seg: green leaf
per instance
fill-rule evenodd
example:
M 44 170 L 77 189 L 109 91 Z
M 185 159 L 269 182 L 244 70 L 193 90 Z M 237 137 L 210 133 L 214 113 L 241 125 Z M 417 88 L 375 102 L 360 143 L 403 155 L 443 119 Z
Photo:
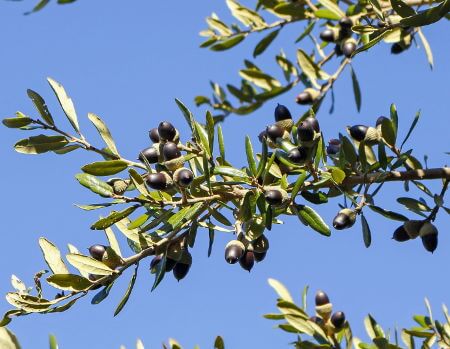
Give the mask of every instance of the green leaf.
M 261 156 L 259 159 L 259 161 L 257 169 L 256 178 L 261 178 L 261 177 L 263 174 L 264 173 L 267 162 L 268 156 L 268 148 L 267 143 L 265 139 L 263 139 L 262 146 L 262 151 Z
M 216 175 L 228 176 L 236 178 L 240 178 L 246 180 L 250 179 L 249 178 L 246 173 L 243 172 L 230 166 L 215 166 L 214 169 L 213 173 Z
M 384 30 L 379 33 L 377 32 L 373 33 L 378 35 L 371 39 L 369 42 L 362 46 L 357 49 L 353 52 L 351 57 L 353 57 L 357 54 L 361 52 L 365 51 L 377 44 L 379 42 L 385 37 L 393 31 L 391 30 Z
M 148 190 L 142 177 L 137 171 L 132 168 L 129 169 L 130 178 L 132 182 L 138 191 L 144 196 L 149 195 L 149 190 Z
M 314 10 L 314 15 L 316 18 L 320 18 L 330 20 L 338 20 L 342 17 L 339 16 L 335 13 L 328 9 L 324 8 L 323 9 L 319 9 L 315 11 Z
M 28 117 L 21 116 L 17 116 L 19 117 L 9 118 L 3 119 L 2 122 L 6 127 L 11 128 L 19 128 L 24 127 L 32 123 L 32 119 Z
M 406 136 L 402 143 L 400 148 L 403 148 L 403 146 L 409 138 L 411 134 L 418 122 L 420 117 L 421 111 L 419 110 L 415 115 L 414 119 Z
M 114 283 L 112 282 L 111 282 L 93 297 L 91 301 L 91 304 L 96 305 L 94 304 L 98 304 L 108 297 L 109 294 L 112 287 Z
M 211 17 L 208 17 L 207 16 L 206 21 L 210 27 L 218 32 L 222 36 L 229 36 L 233 34 L 232 30 L 224 23 L 218 19 L 216 18 Z
M 383 216 L 390 219 L 404 222 L 410 220 L 405 216 L 400 214 L 392 211 L 386 210 L 378 206 L 372 205 L 367 205 L 371 210 L 382 215 Z
M 279 296 L 280 298 L 284 300 L 292 303 L 294 302 L 291 295 L 290 294 L 286 287 L 280 282 L 274 279 L 270 278 L 268 280 L 269 285 L 275 290 L 275 291 Z
M 426 204 L 425 203 L 415 199 L 407 197 L 399 197 L 396 201 L 405 206 L 409 209 L 413 209 L 411 210 L 416 211 L 430 212 L 432 209 Z
M 196 133 L 199 137 L 199 139 L 198 140 L 201 146 L 208 156 L 210 157 L 212 156 L 210 148 L 208 139 L 208 135 L 206 131 L 203 126 L 198 123 L 199 122 L 194 122 Z
M 401 0 L 390 0 L 390 2 L 394 11 L 403 18 L 412 16 L 416 14 L 416 11 L 411 7 L 407 4 Z
M 253 149 L 250 138 L 249 136 L 246 136 L 245 141 L 245 148 L 250 171 L 255 178 L 257 174 L 256 160 L 255 162 Z
M 308 175 L 306 171 L 303 171 L 297 178 L 295 183 L 291 192 L 291 201 L 294 202 L 295 198 L 299 192 L 303 185 Z
M 302 191 L 301 194 L 302 197 L 308 201 L 313 203 L 316 204 L 321 204 L 326 203 L 328 202 L 328 198 L 326 194 L 322 192 L 318 192 Z
M 208 248 L 207 256 L 210 257 L 212 252 L 212 246 L 213 248 L 215 234 L 214 231 L 214 227 L 210 226 L 208 228 L 208 235 L 209 239 Z M 203 223 L 202 221 L 201 223 Z
M 93 175 L 98 176 L 107 176 L 116 174 L 123 171 L 128 167 L 128 162 L 121 160 L 109 160 L 105 161 L 101 161 L 92 163 L 86 165 L 81 168 L 83 172 Z
M 338 184 L 342 184 L 346 176 L 345 172 L 341 169 L 337 167 L 329 167 L 331 170 L 331 175 L 334 181 Z
M 330 228 L 328 226 L 323 220 L 318 213 L 311 208 L 311 207 L 303 205 L 299 205 L 297 208 L 297 213 L 302 222 L 304 222 L 317 232 L 325 236 L 330 236 L 331 234 Z
M 195 129 L 194 124 L 195 121 L 192 113 L 179 99 L 175 99 L 175 101 L 178 107 L 181 111 L 187 122 L 192 131 L 196 130 Z
M 418 28 L 418 33 L 423 45 L 423 47 L 426 53 L 427 59 L 431 69 L 433 69 L 433 64 L 434 66 L 433 59 L 433 54 L 430 46 L 428 42 L 428 41 L 420 28 Z
M 0 348 L 5 349 L 21 349 L 21 347 L 15 335 L 5 327 L 0 327 Z
M 382 122 L 381 127 L 381 131 L 383 139 L 385 140 L 387 144 L 391 146 L 395 146 L 397 134 L 394 126 L 392 121 L 388 119 L 384 118 Z
M 304 74 L 313 81 L 318 80 L 316 79 L 327 80 L 329 77 L 329 75 L 320 69 L 320 67 L 312 60 L 310 56 L 306 54 L 303 50 L 299 49 L 297 51 L 297 61 Z
M 110 275 L 114 273 L 114 271 L 103 263 L 93 258 L 79 254 L 68 254 L 66 257 L 70 264 L 76 268 L 84 271 L 91 274 L 100 275 Z
M 361 215 L 361 222 L 362 226 L 363 236 L 364 243 L 367 248 L 371 245 L 371 233 L 370 228 L 366 219 L 364 215 L 362 213 Z
M 78 120 L 73 102 L 66 92 L 64 88 L 61 84 L 50 78 L 47 79 L 57 98 L 66 116 L 76 132 L 81 135 L 79 127 Z
M 107 126 L 100 117 L 95 114 L 91 113 L 88 113 L 88 117 L 89 119 L 93 124 L 104 141 L 110 151 L 114 154 L 118 156 L 119 156 L 119 153 L 116 146 L 111 134 Z
M 75 176 L 79 183 L 93 192 L 103 197 L 110 197 L 113 195 L 113 191 L 112 187 L 105 182 L 100 180 L 96 177 L 89 174 L 82 173 L 84 174 L 78 174 Z
M 210 153 L 213 154 L 214 145 L 215 131 L 214 125 L 215 125 L 213 116 L 212 115 L 210 111 L 207 111 L 206 114 L 206 126 L 208 138 L 209 145 L 210 149 Z
M 299 42 L 309 35 L 312 31 L 313 30 L 316 23 L 316 21 L 310 21 L 309 23 L 303 32 L 295 41 L 295 43 L 297 43 Z
M 351 73 L 352 83 L 355 100 L 357 111 L 360 112 L 361 106 L 361 92 L 359 84 L 357 77 L 353 68 L 353 66 L 352 65 L 350 71 Z
M 55 136 L 37 135 L 39 136 L 34 136 L 18 141 L 14 146 L 15 150 L 20 153 L 27 154 L 39 154 L 60 149 L 68 144 L 68 140 L 63 136 Z
M 125 294 L 121 300 L 114 313 L 114 316 L 117 316 L 121 311 L 124 307 L 128 301 L 132 291 L 134 287 L 137 276 L 138 268 L 139 264 L 136 264 L 136 266 L 133 274 L 131 279 L 130 280 L 128 287 L 125 293 Z
M 436 6 L 420 12 L 418 14 L 404 18 L 399 23 L 404 27 L 418 27 L 428 25 L 434 23 L 438 21 L 447 14 L 450 10 L 450 0 L 445 0 Z
M 382 168 L 385 170 L 386 170 L 388 163 L 385 147 L 384 143 L 380 142 L 378 144 L 378 160 L 380 164 L 381 168 Z
M 263 53 L 278 35 L 280 31 L 280 29 L 278 29 L 271 32 L 262 39 L 256 46 L 253 52 L 253 56 L 254 58 Z
M 234 0 L 226 0 L 226 3 L 230 10 L 233 16 L 245 25 L 254 28 L 261 28 L 267 25 L 262 17 L 256 12 L 246 7 Z
M 151 289 L 152 292 L 156 288 L 163 279 L 165 274 L 166 258 L 166 256 L 164 256 L 161 260 L 156 266 L 155 280 Z
M 63 290 L 71 291 L 75 292 L 82 291 L 88 289 L 92 285 L 91 281 L 81 276 L 74 274 L 54 274 L 46 279 L 49 284 L 54 287 Z
M 99 220 L 89 227 L 93 230 L 103 230 L 122 220 L 127 217 L 137 209 L 138 207 L 136 204 L 135 206 L 131 206 L 123 210 L 115 212 L 116 211 L 114 211 L 106 217 Z
M 329 10 L 339 18 L 341 18 L 345 16 L 345 14 L 339 7 L 336 3 L 331 0 L 319 0 L 319 3 Z
M 54 122 L 53 118 L 49 111 L 45 101 L 44 100 L 38 93 L 28 88 L 27 93 L 28 97 L 30 98 L 41 116 L 48 125 L 53 126 L 55 125 Z
M 42 237 L 39 240 L 39 244 L 43 254 L 45 260 L 48 266 L 54 274 L 68 274 L 69 272 L 66 266 L 61 257 L 60 251 L 53 243 Z
M 218 138 L 220 155 L 223 162 L 225 161 L 225 149 L 223 131 L 221 125 L 219 125 L 218 128 Z
M 56 337 L 54 335 L 50 335 L 49 337 L 49 341 L 50 349 L 59 349 L 59 348 Z
M 235 36 L 225 40 L 223 40 L 209 47 L 213 51 L 222 51 L 227 50 L 239 44 L 246 36 L 246 34 L 237 34 Z
M 277 87 L 281 87 L 281 83 L 273 77 L 269 75 L 258 70 L 250 69 L 244 69 L 239 71 L 239 75 L 246 80 L 265 90 L 271 90 Z
M 223 338 L 221 336 L 217 336 L 214 343 L 214 349 L 225 349 L 225 346 Z

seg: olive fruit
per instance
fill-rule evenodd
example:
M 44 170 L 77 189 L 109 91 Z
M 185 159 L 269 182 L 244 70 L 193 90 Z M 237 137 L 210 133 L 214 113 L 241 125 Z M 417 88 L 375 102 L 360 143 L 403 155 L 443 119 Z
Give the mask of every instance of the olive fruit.
M 353 53 L 356 49 L 357 46 L 355 41 L 353 39 L 349 39 L 344 42 L 343 43 L 341 46 L 342 51 L 345 57 L 350 58 Z
M 403 225 L 404 228 L 407 233 L 411 239 L 415 239 L 416 238 L 420 235 L 420 231 L 423 226 L 425 222 L 422 220 L 407 220 Z
M 313 117 L 308 117 L 302 122 L 311 125 L 316 132 L 320 132 L 320 127 L 319 123 L 317 119 Z
M 353 210 L 346 208 L 341 210 L 340 210 L 336 216 L 333 221 L 333 227 L 338 230 L 341 230 L 349 228 L 355 223 L 356 219 L 356 214 Z
M 308 142 L 314 140 L 316 132 L 320 132 L 320 129 L 318 121 L 314 118 L 310 117 L 308 117 L 299 124 L 298 129 L 298 136 L 301 142 Z
M 390 121 L 390 119 L 384 116 L 381 116 L 377 118 L 376 122 L 376 126 L 378 126 L 382 124 L 383 122 L 383 121 L 387 120 Z
M 320 39 L 325 42 L 334 42 L 336 39 L 335 31 L 329 28 L 328 28 L 324 30 L 320 33 Z
M 302 91 L 296 98 L 296 103 L 300 104 L 301 105 L 305 105 L 312 104 L 314 101 L 313 97 L 310 92 L 306 91 Z
M 171 123 L 167 121 L 164 121 L 159 124 L 157 131 L 158 129 L 159 138 L 163 140 L 169 141 L 173 141 L 175 138 L 177 132 L 175 128 Z
M 112 178 L 108 180 L 107 179 L 107 184 L 111 185 L 113 189 L 115 195 L 122 195 L 127 189 L 129 185 L 129 181 L 121 179 L 122 178 Z
M 391 47 L 391 53 L 394 54 L 398 54 L 402 53 L 405 49 L 402 45 L 398 43 L 394 43 Z
M 284 134 L 284 130 L 280 127 L 277 125 L 271 125 L 266 128 L 266 133 L 269 138 L 274 142 L 276 142 L 277 138 L 282 138 Z
M 336 44 L 334 49 L 336 56 L 340 56 L 344 53 L 343 52 L 339 43 L 337 44 Z
M 172 271 L 177 263 L 177 261 L 171 258 L 166 257 L 165 271 L 168 272 Z
M 225 250 L 225 260 L 230 264 L 234 264 L 238 262 L 242 257 L 244 255 L 245 249 L 245 245 L 240 241 L 236 240 L 232 240 L 226 245 Z
M 255 261 L 255 256 L 253 251 L 247 250 L 241 258 L 240 257 L 239 263 L 241 267 L 249 272 L 250 272 L 254 265 Z
M 164 144 L 163 149 L 163 153 L 164 159 L 165 161 L 169 161 L 179 157 L 181 156 L 181 153 L 177 145 L 173 142 L 168 142 Z
M 165 173 L 161 172 L 157 173 L 152 173 L 148 174 L 146 178 L 146 182 L 149 186 L 151 188 L 155 190 L 165 190 L 171 184 L 171 180 L 169 176 Z
M 267 134 L 266 130 L 265 130 L 261 132 L 260 133 L 258 136 L 259 141 L 262 143 L 264 142 L 262 141 L 266 138 Z
M 277 106 L 275 109 L 274 113 L 275 121 L 279 121 L 289 119 L 293 119 L 289 110 L 286 106 L 279 104 L 277 104 Z
M 328 155 L 335 155 L 339 153 L 341 145 L 341 141 L 337 139 L 331 139 L 326 149 Z
M 420 234 L 424 248 L 428 251 L 432 253 L 436 250 L 438 243 L 438 231 L 436 227 L 431 223 L 429 221 L 425 221 L 423 225 L 420 230 Z
M 411 239 L 404 227 L 404 225 L 400 225 L 394 232 L 392 238 L 393 239 L 396 241 L 401 242 L 407 241 Z
M 252 252 L 254 253 L 254 257 L 256 262 L 260 262 L 264 260 L 266 256 L 267 252 Z
M 349 29 L 353 26 L 353 22 L 351 18 L 347 17 L 344 17 L 339 20 L 339 26 L 344 29 Z
M 321 306 L 330 303 L 330 301 L 328 295 L 323 291 L 320 290 L 316 292 L 315 299 L 315 305 L 317 306 Z
M 193 173 L 190 169 L 184 168 L 180 168 L 175 171 L 173 177 L 175 183 L 181 187 L 189 187 L 192 182 L 194 177 Z
M 301 147 L 294 148 L 289 151 L 287 155 L 288 159 L 292 162 L 295 163 L 299 163 L 303 162 L 307 159 L 308 151 L 306 147 L 300 146 Z
M 282 204 L 283 202 L 283 195 L 281 191 L 276 189 L 272 189 L 267 191 L 266 190 L 265 197 L 266 201 L 271 205 L 277 206 Z
M 189 271 L 191 266 L 190 264 L 187 264 L 179 262 L 177 263 L 176 263 L 173 269 L 173 274 L 175 278 L 179 281 L 184 278 L 185 278 Z
M 259 237 L 255 239 L 252 243 L 253 250 L 255 253 L 259 253 L 266 252 L 269 248 L 269 241 L 266 236 L 262 235 L 259 236 Z
M 160 141 L 159 133 L 158 132 L 158 128 L 154 128 L 149 131 L 149 138 L 150 138 L 152 142 L 157 143 Z
M 156 148 L 152 147 L 148 147 L 140 152 L 138 159 L 142 162 L 145 163 L 144 157 L 146 159 L 148 163 L 153 164 L 158 162 L 158 151 Z
M 337 312 L 336 312 L 332 315 L 330 320 L 334 327 L 339 330 L 340 329 L 342 329 L 345 324 L 346 319 L 345 316 L 344 312 L 340 311 L 339 311 Z
M 311 316 L 309 319 L 309 321 L 311 321 L 317 324 L 318 325 L 324 324 L 323 323 L 323 321 L 321 317 L 317 316 Z
M 91 256 L 95 259 L 101 262 L 106 252 L 107 247 L 103 245 L 95 244 L 97 245 L 91 245 L 93 246 L 89 247 L 89 252 Z
M 367 133 L 368 127 L 364 125 L 356 125 L 349 128 L 349 130 L 350 136 L 357 141 L 363 141 Z

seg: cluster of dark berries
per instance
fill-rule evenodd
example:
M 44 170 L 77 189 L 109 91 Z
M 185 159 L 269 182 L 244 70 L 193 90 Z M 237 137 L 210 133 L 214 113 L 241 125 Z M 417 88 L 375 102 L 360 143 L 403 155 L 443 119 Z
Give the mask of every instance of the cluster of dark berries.
M 123 260 L 110 246 L 106 246 L 97 244 L 93 245 L 88 249 L 91 257 L 103 263 L 112 269 L 115 269 L 123 265 Z M 103 277 L 102 275 L 89 274 L 89 280 L 94 282 Z M 101 287 L 106 285 L 99 284 L 92 288 L 97 289 Z
M 424 247 L 426 250 L 432 253 L 435 251 L 438 245 L 438 230 L 430 221 L 426 220 L 408 220 L 394 231 L 393 237 L 392 237 L 395 241 L 402 242 L 414 239 L 420 236 Z
M 344 328 L 346 324 L 346 320 L 344 312 L 340 311 L 332 313 L 332 304 L 329 299 L 328 295 L 322 291 L 317 291 L 315 298 L 315 307 L 316 315 L 310 318 L 309 320 L 314 322 L 321 327 L 328 335 L 332 335 L 340 331 Z
M 265 139 L 268 146 L 274 149 L 280 149 L 285 152 L 281 156 L 294 164 L 303 164 L 312 157 L 313 150 L 321 135 L 318 120 L 312 117 L 308 117 L 295 127 L 290 111 L 286 106 L 278 104 L 274 111 L 275 123 L 267 127 L 266 130 L 260 133 L 259 138 L 261 142 Z
M 171 190 L 175 185 L 182 188 L 188 187 L 192 183 L 194 176 L 191 170 L 183 167 L 185 160 L 179 148 L 179 132 L 170 122 L 164 121 L 159 124 L 158 128 L 154 128 L 149 131 L 149 137 L 154 143 L 149 147 L 141 151 L 139 155 L 139 160 L 145 164 L 155 164 L 157 172 L 149 173 L 146 178 L 146 182 L 151 189 L 158 190 Z
M 256 262 L 261 262 L 265 258 L 267 251 L 269 247 L 269 241 L 264 235 L 260 235 L 260 236 L 251 242 L 244 238 L 241 240 L 233 240 L 228 243 L 225 248 L 225 260 L 230 264 L 235 264 L 238 262 L 243 269 L 250 272 Z
M 348 58 L 351 56 L 356 49 L 357 45 L 356 40 L 352 37 L 352 33 L 351 28 L 354 24 L 352 19 L 348 17 L 344 17 L 339 20 L 338 26 L 334 27 L 329 27 L 324 30 L 320 33 L 320 37 L 322 41 L 332 43 L 336 43 L 335 52 L 337 56 L 343 55 Z
M 184 278 L 185 278 L 189 271 L 192 264 L 192 257 L 190 253 L 187 248 L 182 244 L 178 243 L 174 243 L 169 246 L 166 255 L 161 254 L 155 256 L 152 260 L 150 264 L 150 269 L 151 273 L 156 273 L 158 269 L 164 267 L 164 272 L 172 272 L 176 280 L 179 281 Z

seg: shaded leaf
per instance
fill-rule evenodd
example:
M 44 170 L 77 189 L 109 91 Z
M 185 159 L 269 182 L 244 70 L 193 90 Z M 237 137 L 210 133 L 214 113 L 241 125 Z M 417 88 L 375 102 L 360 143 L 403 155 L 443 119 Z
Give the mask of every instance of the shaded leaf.
M 114 316 L 117 316 L 121 311 L 124 307 L 128 301 L 135 284 L 136 278 L 137 278 L 138 266 L 140 264 L 136 264 L 136 266 L 133 274 L 126 291 L 125 294 L 121 300 L 114 313 Z
M 69 272 L 66 266 L 61 257 L 60 251 L 53 243 L 42 237 L 39 240 L 39 244 L 46 262 L 49 267 L 54 274 L 68 274 Z
M 104 161 L 94 162 L 86 165 L 81 168 L 83 172 L 93 175 L 98 176 L 107 176 L 116 174 L 124 170 L 128 167 L 128 162 L 121 160 L 108 160 Z
M 107 126 L 100 117 L 95 114 L 91 113 L 88 113 L 88 117 L 89 119 L 93 124 L 111 152 L 119 157 L 119 153 L 116 147 L 115 143 L 109 130 Z
M 100 180 L 96 177 L 92 175 L 84 173 L 82 174 L 78 174 L 75 176 L 79 183 L 93 192 L 103 197 L 111 197 L 113 194 L 113 188 L 105 182 Z
M 98 275 L 111 275 L 114 271 L 103 263 L 93 258 L 79 254 L 68 254 L 66 257 L 70 264 L 74 266 L 75 268 L 86 271 L 88 273 Z
M 49 284 L 54 287 L 63 290 L 72 291 L 76 292 L 85 290 L 91 286 L 91 281 L 81 276 L 74 274 L 54 274 L 46 279 Z
M 27 154 L 39 154 L 60 149 L 64 147 L 69 141 L 63 136 L 55 136 L 37 135 L 39 136 L 34 136 L 18 141 L 14 146 L 15 150 L 20 153 Z

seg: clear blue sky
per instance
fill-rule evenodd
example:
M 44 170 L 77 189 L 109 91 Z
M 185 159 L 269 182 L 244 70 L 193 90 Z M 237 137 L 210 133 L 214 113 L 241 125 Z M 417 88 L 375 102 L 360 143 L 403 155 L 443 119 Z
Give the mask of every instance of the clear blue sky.
M 362 333 L 362 319 L 369 310 L 386 328 L 411 324 L 410 315 L 424 311 L 423 297 L 428 296 L 438 314 L 441 303 L 450 303 L 447 270 L 450 254 L 449 217 L 439 214 L 440 246 L 434 255 L 427 253 L 418 240 L 400 245 L 389 238 L 398 224 L 367 212 L 373 235 L 373 246 L 369 249 L 364 248 L 359 222 L 351 229 L 333 233 L 331 238 L 324 238 L 307 229 L 292 217 L 269 233 L 271 248 L 266 259 L 249 274 L 223 261 L 223 249 L 230 236 L 218 234 L 211 258 L 207 258 L 207 231 L 199 234 L 190 276 L 178 284 L 168 277 L 155 292 L 150 293 L 152 281 L 145 261 L 129 304 L 117 318 L 111 316 L 128 283 L 127 278 L 115 284 L 109 299 L 93 307 L 86 298 L 67 313 L 16 319 L 10 327 L 20 338 L 24 348 L 47 348 L 48 333 L 56 334 L 63 349 L 88 348 L 118 348 L 121 343 L 132 348 L 139 336 L 149 348 L 159 348 L 162 341 L 174 336 L 189 349 L 198 344 L 203 348 L 211 348 L 215 335 L 223 335 L 228 348 L 287 348 L 294 337 L 275 329 L 262 315 L 274 311 L 275 294 L 266 282 L 271 276 L 288 285 L 297 300 L 304 285 L 327 290 L 336 308 L 345 311 L 357 332 Z M 237 70 L 242 66 L 242 60 L 251 56 L 255 41 L 249 40 L 230 52 L 219 54 L 198 48 L 201 41 L 197 33 L 205 27 L 204 18 L 214 11 L 229 19 L 223 0 L 171 1 L 79 1 L 69 6 L 50 5 L 43 11 L 31 16 L 22 16 L 37 1 L 0 2 L 0 24 L 2 51 L 0 62 L 0 115 L 7 118 L 17 110 L 36 115 L 26 95 L 27 87 L 38 91 L 46 98 L 50 108 L 64 125 L 60 110 L 45 79 L 48 75 L 63 83 L 75 101 L 83 132 L 97 144 L 101 143 L 86 117 L 88 112 L 95 112 L 107 121 L 123 154 L 131 159 L 148 144 L 147 130 L 163 119 L 171 120 L 188 138 L 186 125 L 173 100 L 176 96 L 186 102 L 201 120 L 205 110 L 195 108 L 192 102 L 194 95 L 209 93 L 209 81 L 238 82 Z M 89 230 L 90 224 L 98 218 L 98 212 L 85 213 L 72 204 L 94 202 L 98 198 L 77 184 L 74 176 L 85 163 L 99 159 L 94 155 L 79 151 L 63 157 L 54 155 L 28 156 L 15 153 L 11 145 L 26 134 L 1 127 L 0 134 L 2 200 L 1 209 L 2 217 L 0 257 L 0 294 L 11 290 L 9 279 L 12 272 L 30 284 L 34 272 L 46 268 L 36 241 L 44 235 L 63 248 L 68 241 L 83 249 L 97 242 L 105 242 L 103 233 Z M 409 143 L 418 158 L 429 155 L 429 166 L 440 166 L 448 162 L 449 140 L 449 40 L 443 40 L 449 24 L 442 23 L 423 29 L 434 51 L 436 68 L 430 72 L 423 50 L 413 48 L 399 56 L 392 56 L 385 44 L 355 58 L 354 64 L 363 90 L 363 106 L 360 115 L 355 110 L 349 71 L 335 85 L 336 105 L 334 114 L 328 115 L 329 98 L 319 116 L 326 138 L 333 137 L 348 124 L 373 123 L 378 116 L 387 113 L 391 101 L 398 104 L 403 136 L 417 109 L 422 108 L 423 117 Z M 275 102 L 286 104 L 296 116 L 305 110 L 295 105 L 293 92 L 280 97 L 249 117 L 230 117 L 224 125 L 227 150 L 236 165 L 244 165 L 243 137 L 248 133 L 255 141 L 260 130 L 271 121 Z M 274 67 L 272 57 L 282 46 L 291 58 L 295 51 L 293 40 L 305 26 L 300 24 L 280 35 L 271 49 L 255 61 L 263 67 Z M 395 200 L 401 186 L 387 185 L 376 201 L 393 210 L 402 210 Z M 338 200 L 316 209 L 330 222 L 338 209 Z M 6 301 L 1 301 L 0 310 L 10 309 Z M 431 188 L 439 191 L 439 185 L 429 183 Z

